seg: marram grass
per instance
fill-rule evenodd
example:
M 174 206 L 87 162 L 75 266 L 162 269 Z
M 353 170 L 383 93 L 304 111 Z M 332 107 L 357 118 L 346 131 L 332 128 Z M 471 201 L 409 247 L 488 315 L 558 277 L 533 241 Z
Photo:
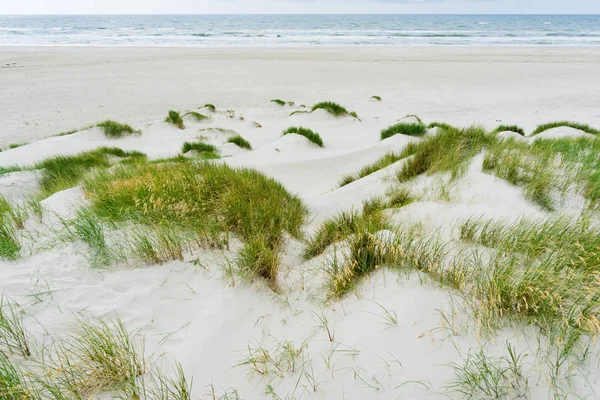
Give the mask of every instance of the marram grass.
M 328 102 L 321 102 L 316 104 L 312 107 L 310 112 L 313 112 L 319 109 L 322 109 L 326 111 L 330 114 L 337 117 L 350 116 L 358 119 L 358 115 L 354 112 L 350 112 L 342 106 L 336 103 L 327 101 Z
M 298 238 L 302 237 L 301 228 L 309 212 L 300 199 L 286 191 L 282 185 L 254 170 L 248 169 L 237 169 L 211 163 L 169 163 L 157 164 L 133 165 L 119 168 L 112 172 L 100 171 L 86 179 L 84 189 L 91 202 L 91 209 L 97 217 L 116 223 L 130 221 L 149 226 L 171 226 L 219 237 L 219 232 L 234 233 L 246 242 L 239 260 L 240 267 L 257 276 L 263 277 L 276 287 L 278 263 L 277 258 L 286 234 Z
M 299 126 L 297 127 L 290 127 L 283 131 L 283 135 L 292 134 L 297 134 L 303 136 L 313 143 L 320 147 L 325 147 L 322 139 L 318 133 L 316 133 L 310 129 Z
M 425 135 L 426 129 L 424 125 L 415 123 L 398 123 L 382 130 L 380 134 L 381 140 L 386 139 L 397 134 L 401 134 L 411 136 L 417 136 L 417 137 Z
M 239 135 L 237 135 L 230 137 L 226 142 L 235 144 L 241 148 L 247 149 L 248 150 L 252 150 L 252 147 L 250 143 L 246 139 Z
M 187 153 L 191 151 L 195 151 L 199 153 L 208 153 L 216 155 L 218 154 L 218 149 L 214 145 L 201 142 L 184 142 L 182 146 L 181 151 L 183 154 Z
M 184 114 L 184 116 L 189 116 L 193 118 L 195 120 L 199 122 L 203 121 L 211 119 L 210 118 L 210 117 L 205 115 L 198 112 L 193 111 L 189 111 Z
M 136 133 L 140 135 L 141 131 L 137 131 L 133 129 L 130 125 L 124 124 L 109 120 L 107 120 L 97 124 L 96 126 L 102 129 L 106 137 L 111 138 L 118 138 Z
M 571 121 L 559 121 L 557 122 L 553 122 L 540 125 L 533 131 L 531 135 L 536 135 L 545 131 L 551 129 L 559 127 L 569 127 L 580 130 L 584 131 L 584 132 L 596 135 L 600 135 L 600 130 L 599 130 L 588 125 L 575 122 Z
M 356 173 L 344 176 L 340 181 L 339 186 L 342 187 L 355 181 L 363 178 L 367 176 L 391 165 L 402 159 L 399 153 L 393 152 L 389 152 L 381 158 L 372 164 L 367 165 L 357 172 Z
M 179 112 L 171 110 L 169 110 L 167 118 L 166 116 L 165 122 L 169 123 L 183 130 L 185 127 L 183 120 Z
M 521 136 L 525 136 L 525 133 L 524 129 L 518 126 L 514 125 L 499 125 L 494 131 L 494 133 L 504 132 L 506 131 L 515 132 L 521 135 Z

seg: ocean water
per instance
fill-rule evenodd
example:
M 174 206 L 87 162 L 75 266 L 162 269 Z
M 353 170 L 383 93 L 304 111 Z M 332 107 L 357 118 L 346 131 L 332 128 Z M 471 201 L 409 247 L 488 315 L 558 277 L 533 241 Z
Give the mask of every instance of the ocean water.
M 533 45 L 564 46 L 600 46 L 600 15 L 353 15 L 136 15 L 106 16 L 0 16 L 0 45 L 39 45 L 136 46 L 218 47 L 227 46 L 403 46 L 418 45 L 526 46 Z

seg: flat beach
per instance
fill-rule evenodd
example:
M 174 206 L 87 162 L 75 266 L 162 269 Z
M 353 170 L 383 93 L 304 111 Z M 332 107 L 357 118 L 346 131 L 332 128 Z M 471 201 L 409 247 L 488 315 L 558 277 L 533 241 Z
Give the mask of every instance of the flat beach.
M 293 98 L 308 104 L 330 98 L 342 103 L 357 104 L 375 94 L 382 96 L 397 113 L 417 114 L 429 120 L 442 120 L 459 125 L 478 123 L 493 127 L 501 121 L 519 124 L 529 129 L 542 122 L 560 119 L 572 119 L 600 126 L 600 113 L 597 106 L 600 87 L 589 83 L 597 80 L 600 51 L 596 48 L 545 48 L 539 47 L 509 48 L 462 47 L 340 48 L 227 48 L 222 49 L 63 47 L 3 47 L 0 51 L 0 75 L 3 95 L 0 99 L 3 123 L 0 129 L 0 144 L 29 141 L 85 126 L 106 118 L 143 123 L 165 113 L 165 108 L 190 109 L 209 102 L 239 109 L 260 107 L 277 97 Z

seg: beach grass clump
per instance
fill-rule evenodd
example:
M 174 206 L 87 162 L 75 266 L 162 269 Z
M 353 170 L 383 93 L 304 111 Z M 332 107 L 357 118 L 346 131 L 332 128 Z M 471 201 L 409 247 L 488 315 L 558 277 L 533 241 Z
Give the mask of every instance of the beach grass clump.
M 404 187 L 400 187 L 393 190 L 389 193 L 389 198 L 387 203 L 387 207 L 392 208 L 401 208 L 410 204 L 417 200 L 415 196 L 411 192 L 408 188 Z
M 146 155 L 137 151 L 127 151 L 117 148 L 102 147 L 95 150 L 68 156 L 57 156 L 49 158 L 36 164 L 34 168 L 42 170 L 42 175 L 40 183 L 44 197 L 47 197 L 59 191 L 74 187 L 83 177 L 86 173 L 95 168 L 107 168 L 111 166 L 111 156 L 123 159 L 128 158 L 134 158 L 140 160 L 145 160 Z
M 56 353 L 50 355 L 46 366 L 50 381 L 46 386 L 51 387 L 55 390 L 76 399 L 93 398 L 103 392 L 112 392 L 116 394 L 138 386 L 136 380 L 146 372 L 146 367 L 140 346 L 136 344 L 134 336 L 128 332 L 121 320 L 117 317 L 114 321 L 106 322 L 99 318 L 79 319 L 72 333 L 55 345 Z
M 216 146 L 202 142 L 184 142 L 181 149 L 181 153 L 185 154 L 191 151 L 194 151 L 202 155 L 206 155 L 218 157 L 218 150 Z
M 553 211 L 555 207 L 552 193 L 560 183 L 555 177 L 557 168 L 548 162 L 556 157 L 556 153 L 552 154 L 536 150 L 527 144 L 511 141 L 490 147 L 486 153 L 483 164 L 483 171 L 497 176 L 515 185 L 524 187 L 525 197 L 538 205 L 546 211 Z M 566 191 L 566 184 L 561 188 Z
M 24 143 L 13 143 L 8 145 L 7 148 L 9 149 L 13 149 L 18 148 L 24 146 L 28 144 L 27 142 L 22 142 Z
M 282 106 L 282 107 L 286 105 L 286 102 L 280 99 L 274 99 L 269 102 L 277 104 L 281 106 Z
M 518 126 L 514 125 L 499 125 L 492 133 L 496 133 L 508 131 L 517 133 L 521 135 L 521 136 L 525 136 L 525 132 L 524 129 Z
M 355 181 L 363 178 L 367 176 L 391 165 L 395 163 L 401 159 L 400 154 L 396 152 L 389 152 L 381 158 L 372 164 L 367 165 L 360 170 L 356 173 L 344 176 L 340 181 L 339 186 L 342 187 Z
M 118 138 L 136 133 L 140 135 L 141 131 L 137 131 L 133 129 L 130 125 L 124 124 L 119 123 L 111 120 L 107 120 L 97 124 L 96 126 L 102 129 L 106 137 L 111 138 Z
M 382 201 L 377 198 L 372 201 L 368 202 L 363 205 L 363 211 L 359 212 L 355 210 L 347 211 L 342 211 L 336 215 L 324 221 L 320 226 L 315 234 L 307 242 L 303 251 L 302 256 L 305 260 L 311 259 L 321 254 L 330 246 L 360 232 L 368 232 L 372 233 L 389 228 L 389 224 L 384 217 L 382 212 L 384 205 Z
M 446 130 L 457 129 L 452 126 L 446 123 L 442 122 L 433 122 L 427 125 L 427 127 L 428 129 L 437 128 L 435 127 L 448 131 Z
M 244 138 L 240 135 L 236 135 L 231 137 L 226 142 L 235 144 L 241 148 L 252 150 L 252 147 L 250 143 Z
M 318 133 L 316 133 L 310 129 L 299 126 L 297 127 L 290 127 L 283 131 L 283 135 L 291 134 L 295 134 L 303 136 L 307 138 L 311 142 L 315 144 L 320 147 L 325 147 L 322 139 Z
M 468 161 L 481 152 L 483 148 L 489 147 L 497 141 L 494 135 L 490 135 L 481 127 L 474 126 L 468 128 L 443 131 L 437 135 L 426 138 L 422 142 L 409 144 L 400 154 L 401 159 L 409 157 L 397 174 L 399 182 L 405 182 L 423 173 L 431 174 L 439 172 L 450 172 L 454 179 L 464 172 Z
M 211 112 L 213 112 L 213 113 L 217 111 L 216 107 L 212 104 L 211 103 L 207 103 L 201 108 L 205 108 L 207 109 Z
M 124 166 L 113 171 L 101 171 L 87 178 L 83 188 L 91 203 L 91 209 L 97 217 L 118 223 L 129 221 L 148 226 L 166 226 L 194 232 L 197 236 L 233 233 L 246 242 L 244 252 L 251 255 L 243 258 L 244 266 L 252 270 L 255 276 L 264 277 L 275 287 L 277 275 L 277 265 L 264 261 L 272 259 L 271 255 L 279 252 L 286 233 L 296 238 L 302 238 L 301 228 L 309 211 L 298 197 L 291 194 L 279 183 L 252 169 L 237 169 L 211 163 L 166 163 Z M 262 268 L 268 263 L 270 268 Z
M 381 97 L 377 95 L 373 95 L 372 97 L 371 95 L 371 99 L 373 99 L 377 101 L 382 101 L 382 97 Z
M 14 260 L 18 259 L 20 254 L 21 246 L 14 224 L 9 218 L 3 216 L 0 220 L 0 257 L 7 260 Z
M 565 196 L 576 193 L 588 200 L 590 208 L 597 208 L 600 201 L 600 174 L 598 166 L 600 161 L 600 144 L 597 139 L 584 137 L 575 139 L 568 138 L 545 140 L 537 140 L 531 144 L 508 140 L 489 147 L 484 159 L 483 170 L 524 188 L 526 197 L 539 205 L 545 210 L 552 211 L 556 205 L 556 201 Z
M 502 324 L 503 319 L 533 324 L 541 328 L 543 332 L 556 338 L 562 346 L 570 346 L 583 340 L 596 338 L 600 333 L 600 284 L 597 279 L 600 257 L 597 250 L 600 246 L 600 230 L 585 216 L 577 221 L 564 217 L 555 217 L 535 222 L 523 219 L 511 224 L 500 221 L 467 220 L 461 227 L 461 239 L 495 249 L 490 260 L 485 262 L 479 257 L 473 257 L 474 265 L 467 274 L 469 281 L 466 297 L 472 299 L 473 306 L 484 326 L 493 330 Z
M 531 136 L 536 135 L 550 129 L 561 127 L 569 127 L 583 131 L 587 133 L 596 135 L 600 135 L 600 130 L 594 128 L 588 125 L 570 121 L 559 121 L 557 122 L 553 122 L 540 125 L 532 132 Z
M 166 116 L 165 122 L 169 123 L 177 127 L 182 130 L 185 129 L 184 121 L 183 120 L 179 112 L 173 110 L 169 110 L 167 118 Z
M 43 400 L 39 393 L 32 387 L 31 383 L 27 377 L 19 368 L 12 364 L 9 358 L 4 353 L 0 351 L 0 398 L 4 400 Z
M 210 117 L 205 115 L 198 112 L 193 111 L 189 111 L 184 114 L 184 116 L 190 116 L 195 120 L 199 122 L 203 121 L 211 119 L 210 118 Z
M 322 109 L 326 111 L 330 114 L 337 117 L 350 116 L 358 119 L 358 115 L 354 112 L 350 112 L 345 108 L 337 103 L 331 102 L 321 102 L 316 104 L 312 107 L 310 112 L 313 112 L 317 110 Z
M 382 140 L 386 139 L 397 134 L 400 134 L 419 137 L 425 135 L 426 131 L 425 126 L 421 124 L 409 123 L 398 123 L 382 130 L 380 134 Z
M 30 338 L 23 324 L 23 312 L 20 306 L 12 300 L 2 294 L 0 297 L 0 348 L 4 348 L 8 353 L 17 353 L 26 358 L 31 356 Z M 0 354 L 4 354 L 1 350 Z
M 517 354 L 516 349 L 507 342 L 507 356 L 493 357 L 486 354 L 483 349 L 476 351 L 470 351 L 462 364 L 453 363 L 449 365 L 454 369 L 455 377 L 447 386 L 450 391 L 459 393 L 466 398 L 480 398 L 493 399 L 510 398 L 512 394 L 517 397 L 529 398 L 528 380 L 523 373 L 526 354 Z

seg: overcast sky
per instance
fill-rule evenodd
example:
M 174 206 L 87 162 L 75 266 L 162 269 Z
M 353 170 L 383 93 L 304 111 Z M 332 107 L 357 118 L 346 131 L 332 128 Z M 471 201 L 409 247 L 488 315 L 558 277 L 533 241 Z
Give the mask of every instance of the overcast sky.
M 590 14 L 600 14 L 600 0 L 328 0 L 324 1 L 314 0 L 0 0 L 0 14 L 151 14 L 174 13 L 208 14 L 275 13 L 454 13 L 501 13 Z

